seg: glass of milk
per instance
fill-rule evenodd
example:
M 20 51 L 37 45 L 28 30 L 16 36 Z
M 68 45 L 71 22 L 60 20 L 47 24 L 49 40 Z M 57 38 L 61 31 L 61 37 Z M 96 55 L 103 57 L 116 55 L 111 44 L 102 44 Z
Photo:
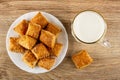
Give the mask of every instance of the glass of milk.
M 107 47 L 111 47 L 111 45 L 109 41 L 105 38 L 104 37 L 106 33 L 107 29 L 107 25 L 105 21 L 101 15 L 94 11 L 83 11 L 79 13 L 74 19 L 71 26 L 71 29 L 73 37 L 79 42 L 82 42 L 88 44 L 99 43 L 104 46 Z

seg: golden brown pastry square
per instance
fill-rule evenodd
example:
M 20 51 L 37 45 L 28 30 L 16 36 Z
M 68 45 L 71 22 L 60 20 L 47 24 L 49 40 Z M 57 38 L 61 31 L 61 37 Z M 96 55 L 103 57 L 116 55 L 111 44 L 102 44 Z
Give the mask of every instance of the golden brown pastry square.
M 18 43 L 18 39 L 20 38 L 16 37 L 10 37 L 10 46 L 9 47 L 10 51 L 23 53 L 25 52 L 25 48 L 24 48 L 20 45 Z
M 44 43 L 46 45 L 51 48 L 55 48 L 54 47 L 56 40 L 56 36 L 50 32 L 45 30 L 42 30 L 41 33 L 40 37 L 40 41 Z
M 27 20 L 23 20 L 14 28 L 14 32 L 15 31 L 20 35 L 25 35 L 26 32 L 28 27 L 28 21 Z
M 22 59 L 29 67 L 34 68 L 36 65 L 37 61 L 38 61 L 34 55 L 31 51 L 26 51 L 22 58 Z
M 59 27 L 54 25 L 50 23 L 49 23 L 46 28 L 46 30 L 52 33 L 57 36 L 58 36 L 58 34 L 62 31 Z
M 41 44 L 37 44 L 32 50 L 33 53 L 36 57 L 38 59 L 44 58 L 50 55 L 50 54 L 47 49 L 43 43 L 39 43 Z
M 93 60 L 90 56 L 87 51 L 83 50 L 77 53 L 72 56 L 72 59 L 75 65 L 78 69 L 85 67 L 90 64 Z
M 35 23 L 41 25 L 42 28 L 44 28 L 48 23 L 47 19 L 39 12 L 39 13 L 34 16 L 31 20 L 32 23 Z
M 48 70 L 51 69 L 51 68 L 54 64 L 55 62 L 55 58 L 54 58 L 46 57 L 48 58 L 44 58 L 40 60 L 39 59 L 38 66 L 44 68 Z
M 19 42 L 20 45 L 27 49 L 32 49 L 32 48 L 35 44 L 37 41 L 37 40 L 29 36 L 25 35 L 24 35 L 20 37 Z
M 38 38 L 41 28 L 41 26 L 37 24 L 31 23 L 30 22 L 27 30 L 26 35 L 28 35 L 36 39 Z
M 63 46 L 61 43 L 56 43 L 53 49 L 50 50 L 49 48 L 49 52 L 50 51 L 52 56 L 54 56 L 58 57 L 59 56 Z

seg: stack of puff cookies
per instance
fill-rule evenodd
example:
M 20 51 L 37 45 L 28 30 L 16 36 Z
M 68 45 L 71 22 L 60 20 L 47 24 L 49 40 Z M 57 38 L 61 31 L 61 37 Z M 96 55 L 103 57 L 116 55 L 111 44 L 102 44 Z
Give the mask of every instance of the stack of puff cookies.
M 10 51 L 12 51 L 18 53 L 22 53 L 23 55 L 22 59 L 29 67 L 34 68 L 37 64 L 40 67 L 44 68 L 48 70 L 53 66 L 55 62 L 55 58 L 58 57 L 62 49 L 63 45 L 64 44 L 58 43 L 57 44 L 56 40 L 59 35 L 59 34 L 62 30 L 58 27 L 53 24 L 48 22 L 46 18 L 45 18 L 40 12 L 36 14 L 30 21 L 24 20 L 21 21 L 18 25 L 14 27 L 14 31 L 18 33 L 19 35 L 19 37 L 10 37 L 10 43 L 9 47 Z

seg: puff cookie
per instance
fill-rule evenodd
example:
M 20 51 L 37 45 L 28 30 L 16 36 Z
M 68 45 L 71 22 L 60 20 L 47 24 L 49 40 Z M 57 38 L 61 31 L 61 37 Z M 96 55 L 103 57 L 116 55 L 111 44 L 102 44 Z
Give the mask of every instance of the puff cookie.
M 10 37 L 10 46 L 9 47 L 10 51 L 23 53 L 25 52 L 25 48 L 24 48 L 20 45 L 18 43 L 18 39 L 20 38 L 14 37 Z
M 72 59 L 75 65 L 78 69 L 85 67 L 90 64 L 93 60 L 89 55 L 87 51 L 83 50 L 77 53 L 72 55 Z
M 47 19 L 39 12 L 38 14 L 34 16 L 31 20 L 32 23 L 35 23 L 41 25 L 42 28 L 44 28 L 48 23 Z
M 37 44 L 32 50 L 33 53 L 36 57 L 38 59 L 44 58 L 50 55 L 50 54 L 44 44 L 40 43 L 41 44 Z
M 50 50 L 49 48 L 50 51 L 52 56 L 54 56 L 58 57 L 59 56 L 63 46 L 61 43 L 56 43 L 53 49 Z
M 37 60 L 33 53 L 30 51 L 25 51 L 27 52 L 23 55 L 22 59 L 29 67 L 34 68 L 36 66 Z
M 34 46 L 37 41 L 37 40 L 29 36 L 25 35 L 23 36 L 21 36 L 19 40 L 19 44 L 25 48 L 28 49 L 32 49 L 33 45 Z
M 56 36 L 50 32 L 45 30 L 42 30 L 41 33 L 40 38 L 39 38 L 41 42 L 42 42 L 46 45 L 51 48 L 55 48 L 54 47 L 56 40 Z
M 28 35 L 36 39 L 38 38 L 41 28 L 41 26 L 37 24 L 31 23 L 30 22 L 27 30 L 26 35 Z
M 28 27 L 28 21 L 24 20 L 23 20 L 14 28 L 14 32 L 15 31 L 20 35 L 25 35 L 26 32 Z
M 38 66 L 44 68 L 48 70 L 51 69 L 51 68 L 54 64 L 55 63 L 55 59 L 54 58 L 46 57 L 48 58 L 44 58 L 40 60 L 39 59 Z
M 58 35 L 62 30 L 58 27 L 54 25 L 51 23 L 49 23 L 46 28 L 46 30 L 52 33 L 57 36 L 58 36 Z

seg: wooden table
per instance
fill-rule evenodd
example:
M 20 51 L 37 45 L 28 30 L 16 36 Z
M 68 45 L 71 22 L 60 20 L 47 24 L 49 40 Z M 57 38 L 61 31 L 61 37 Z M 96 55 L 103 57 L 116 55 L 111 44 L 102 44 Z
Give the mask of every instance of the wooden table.
M 71 0 L 44 0 L 31 0 L 33 1 L 27 0 L 5 0 L 0 0 L 0 80 L 120 80 L 120 0 Z M 29 12 L 31 11 L 45 11 L 50 13 L 59 18 L 63 23 L 67 31 L 69 39 L 69 46 L 67 54 L 65 58 L 61 64 L 55 69 L 47 73 L 39 74 L 33 74 L 23 71 L 14 65 L 12 61 L 10 59 L 7 53 L 5 43 L 7 31 L 14 20 L 20 16 L 25 13 Z M 83 10 L 93 10 L 97 11 L 102 14 L 107 22 L 108 26 L 108 30 L 106 36 L 112 44 L 112 48 L 105 48 L 99 45 L 100 44 L 87 45 L 80 43 L 76 42 L 72 36 L 70 31 L 70 26 L 73 19 L 76 14 Z M 86 49 L 92 57 L 94 61 L 91 65 L 81 70 L 76 69 L 71 60 L 71 55 L 82 49 Z

